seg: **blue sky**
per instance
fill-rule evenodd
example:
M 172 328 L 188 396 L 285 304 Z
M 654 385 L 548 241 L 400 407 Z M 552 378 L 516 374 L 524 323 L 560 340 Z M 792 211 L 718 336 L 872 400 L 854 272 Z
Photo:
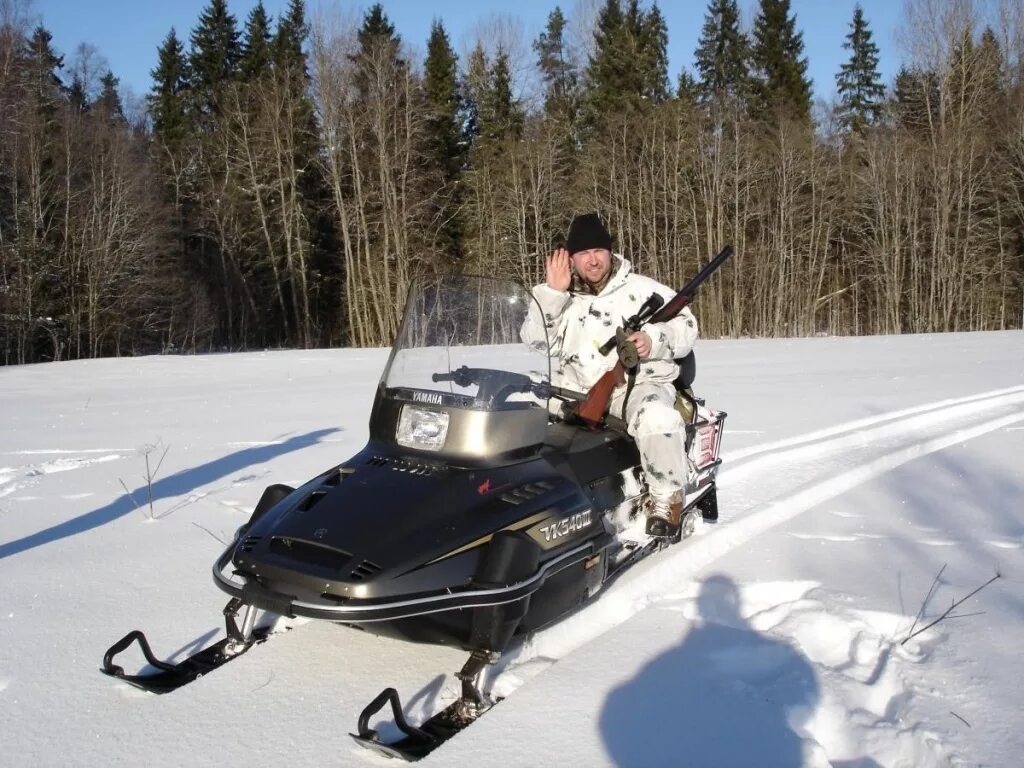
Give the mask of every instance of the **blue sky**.
M 150 70 L 156 65 L 156 50 L 173 25 L 186 42 L 208 0 L 179 0 L 169 3 L 151 3 L 138 0 L 34 0 L 34 9 L 53 35 L 55 47 L 70 61 L 79 43 L 86 42 L 98 48 L 117 77 L 140 97 L 151 88 Z M 457 50 L 464 50 L 479 25 L 496 15 L 516 17 L 520 22 L 527 46 L 542 29 L 548 15 L 557 3 L 568 14 L 580 0 L 477 0 L 468 11 L 466 0 L 383 0 L 384 9 L 404 41 L 423 51 L 433 17 L 441 18 Z M 855 0 L 791 0 L 803 36 L 816 98 L 832 98 L 836 71 L 849 54 L 841 47 L 852 17 Z M 707 0 L 663 0 L 658 4 L 668 23 L 670 74 L 673 83 L 682 67 L 692 68 L 694 52 L 707 7 Z M 895 75 L 901 57 L 893 35 L 903 18 L 899 0 L 860 0 L 880 51 L 880 70 L 887 83 Z M 241 26 L 256 0 L 229 0 L 229 7 Z M 339 0 L 334 5 L 343 11 L 363 11 L 373 3 Z M 268 11 L 275 19 L 287 5 L 287 0 L 263 0 Z M 747 18 L 753 18 L 757 0 L 739 0 Z M 317 0 L 306 0 L 310 14 L 319 7 Z

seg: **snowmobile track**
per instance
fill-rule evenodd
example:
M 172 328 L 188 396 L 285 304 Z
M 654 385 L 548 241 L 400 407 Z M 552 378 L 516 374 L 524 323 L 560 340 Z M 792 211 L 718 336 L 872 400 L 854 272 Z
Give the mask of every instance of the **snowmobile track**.
M 701 572 L 716 560 L 808 510 L 911 461 L 1024 421 L 1024 387 L 1012 387 L 960 398 L 942 400 L 850 422 L 740 451 L 739 457 L 749 459 L 736 468 L 729 463 L 738 459 L 728 456 L 719 475 L 723 524 L 674 546 L 668 554 L 649 559 L 624 575 L 600 600 L 523 643 L 498 661 L 489 682 L 504 698 L 548 666 L 633 616 L 666 594 L 665 584 L 681 585 L 698 578 Z M 733 485 L 739 479 L 745 487 L 763 483 L 780 466 L 796 464 L 814 459 L 825 479 L 811 478 L 796 491 L 773 494 L 771 488 L 741 512 L 730 511 L 730 497 L 740 498 L 742 491 Z M 843 457 L 868 452 L 849 466 L 837 466 L 834 459 L 821 466 L 821 459 L 838 455 Z

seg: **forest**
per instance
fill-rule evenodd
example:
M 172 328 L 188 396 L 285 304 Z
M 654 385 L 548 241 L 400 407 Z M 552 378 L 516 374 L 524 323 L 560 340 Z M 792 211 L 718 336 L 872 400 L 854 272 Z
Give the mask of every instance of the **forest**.
M 308 12 L 303 0 L 293 0 L 276 20 L 259 4 L 240 22 L 224 0 L 210 0 L 188 34 L 171 29 L 154 55 L 153 82 L 142 109 L 127 109 L 116 76 L 88 48 L 63 56 L 25 2 L 0 2 L 0 363 L 15 364 L 107 356 L 298 347 L 389 345 L 396 332 L 410 279 L 419 274 L 451 271 L 513 277 L 529 285 L 544 280 L 544 257 L 561 242 L 573 213 L 599 211 L 616 237 L 616 247 L 642 272 L 677 288 L 727 242 L 736 255 L 703 289 L 695 307 L 704 338 L 890 334 L 1022 328 L 1024 307 L 1024 0 L 907 0 L 901 67 L 891 83 L 878 74 L 879 48 L 862 8 L 853 10 L 831 101 L 814 101 L 801 28 L 788 0 L 709 0 L 691 66 L 669 73 L 667 24 L 656 2 L 602 0 L 551 9 L 541 34 L 516 46 L 496 29 L 460 58 L 440 18 L 425 41 L 405 41 L 380 3 L 360 13 Z

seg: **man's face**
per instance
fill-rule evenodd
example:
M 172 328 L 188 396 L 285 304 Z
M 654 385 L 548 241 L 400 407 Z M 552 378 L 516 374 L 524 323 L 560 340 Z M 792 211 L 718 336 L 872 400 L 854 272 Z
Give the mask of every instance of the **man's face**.
M 591 249 L 574 253 L 571 258 L 576 271 L 588 284 L 595 285 L 601 283 L 609 273 L 611 264 L 611 252 L 606 249 Z

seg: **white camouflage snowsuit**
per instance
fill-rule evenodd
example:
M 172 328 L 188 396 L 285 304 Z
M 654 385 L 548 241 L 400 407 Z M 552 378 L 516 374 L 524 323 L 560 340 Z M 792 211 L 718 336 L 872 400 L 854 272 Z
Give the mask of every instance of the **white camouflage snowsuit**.
M 552 363 L 552 384 L 585 393 L 617 361 L 615 348 L 604 356 L 598 351 L 624 320 L 634 315 L 651 293 L 659 293 L 667 302 L 675 295 L 674 291 L 652 279 L 633 273 L 629 261 L 615 253 L 612 259 L 613 274 L 598 295 L 582 291 L 558 292 L 545 283 L 533 287 L 533 294 L 541 308 L 543 318 L 537 317 L 534 307 L 524 330 L 531 338 L 544 339 L 541 323 L 546 329 Z M 651 495 L 666 500 L 686 484 L 687 466 L 684 455 L 685 427 L 681 416 L 674 406 L 676 393 L 673 382 L 679 372 L 674 360 L 689 354 L 698 335 L 697 321 L 687 307 L 673 319 L 664 323 L 648 323 L 643 329 L 652 339 L 651 355 L 641 361 L 623 414 L 627 386 L 617 387 L 610 401 L 609 413 L 624 419 L 629 433 L 637 442 Z

